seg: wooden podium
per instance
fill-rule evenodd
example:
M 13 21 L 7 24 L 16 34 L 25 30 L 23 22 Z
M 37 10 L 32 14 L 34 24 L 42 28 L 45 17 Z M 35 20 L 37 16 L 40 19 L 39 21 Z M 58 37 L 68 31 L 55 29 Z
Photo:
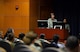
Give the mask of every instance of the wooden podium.
M 65 29 L 53 29 L 41 28 L 37 28 L 34 30 L 39 36 L 42 32 L 43 33 L 46 35 L 46 39 L 51 40 L 52 40 L 53 36 L 53 35 L 58 34 L 60 38 L 60 41 L 64 41 L 64 38 L 65 40 L 68 36 L 68 31 Z

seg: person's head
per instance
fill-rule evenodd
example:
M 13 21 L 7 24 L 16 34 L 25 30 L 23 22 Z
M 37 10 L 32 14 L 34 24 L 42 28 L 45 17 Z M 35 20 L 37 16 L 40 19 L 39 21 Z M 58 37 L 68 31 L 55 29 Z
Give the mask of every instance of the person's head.
M 66 23 L 67 23 L 67 19 L 64 19 L 63 22 Z
M 29 45 L 34 42 L 35 38 L 36 40 L 38 35 L 32 31 L 29 32 L 24 36 L 23 41 L 28 45 Z M 29 41 L 26 41 L 27 40 Z
M 12 41 L 14 41 L 14 34 L 13 33 L 9 33 L 7 37 L 7 40 Z
M 22 40 L 25 35 L 24 33 L 20 33 L 19 35 L 19 39 L 21 39 Z
M 41 33 L 40 35 L 40 39 L 45 39 L 45 34 Z
M 51 17 L 52 21 L 53 20 L 55 16 L 54 13 L 50 13 Z
M 79 43 L 77 37 L 73 36 L 69 36 L 71 37 L 68 37 L 65 44 L 66 48 L 71 49 L 69 50 L 73 50 L 79 46 Z
M 14 33 L 14 29 L 12 28 L 8 28 L 7 33 Z
M 8 28 L 8 29 L 4 37 L 4 38 L 7 37 L 9 33 L 13 33 L 14 35 L 14 29 L 12 28 Z
M 55 34 L 54 36 L 53 34 L 53 40 L 56 44 L 59 40 L 59 35 Z

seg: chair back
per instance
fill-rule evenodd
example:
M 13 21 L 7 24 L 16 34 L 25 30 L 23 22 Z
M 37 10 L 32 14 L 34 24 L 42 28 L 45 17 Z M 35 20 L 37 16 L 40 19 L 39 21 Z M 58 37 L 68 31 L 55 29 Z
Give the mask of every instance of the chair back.
M 4 48 L 7 52 L 12 52 L 12 50 L 10 44 L 4 41 L 0 41 L 0 47 Z

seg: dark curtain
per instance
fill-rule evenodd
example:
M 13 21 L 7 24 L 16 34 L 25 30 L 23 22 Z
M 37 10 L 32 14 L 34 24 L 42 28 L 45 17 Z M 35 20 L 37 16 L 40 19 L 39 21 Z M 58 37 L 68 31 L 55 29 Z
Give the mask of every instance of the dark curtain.
M 69 25 L 70 23 L 70 28 L 71 30 L 70 35 L 79 36 L 80 32 L 79 34 L 80 30 L 80 22 L 79 24 L 80 20 L 80 4 L 78 0 L 54 0 L 53 2 L 53 6 L 56 16 L 58 20 L 64 20 L 62 19 L 67 18 Z

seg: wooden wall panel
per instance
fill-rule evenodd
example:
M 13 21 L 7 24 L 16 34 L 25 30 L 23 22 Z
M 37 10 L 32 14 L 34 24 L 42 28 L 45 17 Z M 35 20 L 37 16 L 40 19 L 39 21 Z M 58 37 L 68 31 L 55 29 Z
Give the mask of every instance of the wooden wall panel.
M 29 2 L 29 0 L 3 0 L 6 2 Z
M 40 10 L 40 6 L 39 3 L 40 5 L 39 0 L 0 0 L 0 8 L 1 6 L 0 11 L 0 28 L 4 33 L 5 35 L 6 30 L 10 27 L 14 28 L 15 32 L 15 36 L 19 36 L 17 35 L 21 32 L 27 33 L 26 32 L 30 30 L 34 30 L 37 26 L 37 21 L 40 17 L 40 12 L 39 14 Z M 18 8 L 20 9 L 16 10 L 16 6 L 20 7 Z
M 21 32 L 27 33 L 25 32 L 29 31 L 29 0 L 2 0 L 4 1 L 0 0 L 0 7 L 3 7 L 1 8 L 0 9 L 0 29 L 5 33 L 8 28 L 10 27 L 14 28 L 15 32 L 15 36 L 19 36 L 17 35 Z M 20 7 L 18 8 L 20 9 L 16 10 L 16 6 Z
M 40 0 L 30 0 L 30 30 L 34 30 L 37 26 L 37 20 L 38 20 L 40 16 L 39 15 L 39 8 L 40 10 L 39 6 L 40 8 L 39 1 Z
M 54 0 L 40 0 L 40 19 L 44 19 L 42 20 L 47 19 L 50 17 L 50 12 L 54 12 L 54 7 L 53 9 L 54 4 L 53 6 L 54 1 L 53 3 Z
M 4 25 L 4 1 L 2 0 L 0 0 L 0 29 L 1 31 Z

